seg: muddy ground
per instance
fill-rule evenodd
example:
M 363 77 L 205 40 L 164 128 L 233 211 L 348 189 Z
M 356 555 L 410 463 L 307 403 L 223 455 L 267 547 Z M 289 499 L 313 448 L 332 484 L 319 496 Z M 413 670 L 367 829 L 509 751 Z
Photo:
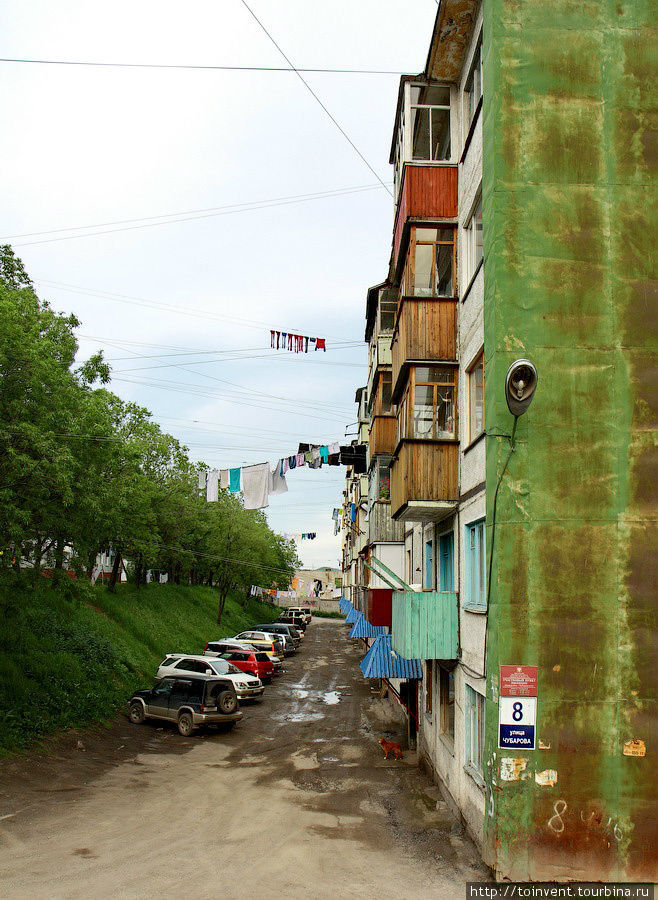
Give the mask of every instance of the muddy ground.
M 374 694 L 357 667 L 362 653 L 341 621 L 315 619 L 298 654 L 286 661 L 286 673 L 267 689 L 262 703 L 243 705 L 244 719 L 229 733 L 201 733 L 188 740 L 158 723 L 133 726 L 122 716 L 109 726 L 58 736 L 38 752 L 4 763 L 0 775 L 0 893 L 10 898 L 146 898 L 164 890 L 186 891 L 195 898 L 319 898 L 385 897 L 464 898 L 464 882 L 490 880 L 476 850 L 438 791 L 417 768 L 415 754 L 407 751 L 402 762 L 385 761 L 377 741 L 382 736 L 399 741 L 401 733 L 387 701 Z

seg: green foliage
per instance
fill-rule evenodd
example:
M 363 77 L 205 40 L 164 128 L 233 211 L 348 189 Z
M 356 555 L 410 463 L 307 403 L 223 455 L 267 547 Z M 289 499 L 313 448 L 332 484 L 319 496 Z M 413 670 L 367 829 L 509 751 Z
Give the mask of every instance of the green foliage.
M 0 577 L 0 752 L 15 750 L 32 742 L 34 738 L 59 728 L 83 725 L 112 715 L 136 687 L 152 685 L 156 668 L 167 652 L 201 653 L 207 640 L 237 633 L 255 623 L 273 618 L 276 611 L 271 605 L 251 599 L 243 605 L 239 597 L 228 597 L 221 633 L 215 623 L 218 591 L 205 587 L 153 585 L 141 588 L 122 584 L 115 593 L 72 582 L 55 589 L 44 580 L 35 585 L 29 576 L 9 573 Z
M 223 492 L 218 503 L 208 504 L 197 489 L 199 468 L 190 462 L 186 449 L 173 437 L 163 432 L 145 408 L 125 402 L 105 388 L 111 373 L 99 352 L 73 370 L 77 349 L 75 317 L 58 314 L 38 298 L 22 265 L 8 246 L 0 246 L 0 568 L 29 566 L 36 582 L 43 569 L 53 570 L 53 583 L 66 587 L 65 569 L 73 570 L 80 578 L 91 576 L 98 553 L 109 550 L 129 563 L 136 587 L 145 584 L 147 570 L 166 573 L 170 582 L 218 586 L 218 622 L 229 591 L 247 590 L 252 583 L 287 589 L 299 562 L 293 545 L 271 532 L 262 513 L 244 510 L 237 498 Z

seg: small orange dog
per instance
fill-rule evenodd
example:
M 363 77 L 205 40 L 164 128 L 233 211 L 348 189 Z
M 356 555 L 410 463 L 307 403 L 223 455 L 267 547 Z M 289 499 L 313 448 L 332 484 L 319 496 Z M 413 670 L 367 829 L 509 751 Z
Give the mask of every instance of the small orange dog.
M 385 755 L 385 759 L 389 759 L 389 754 L 393 753 L 395 759 L 398 760 L 403 758 L 402 748 L 399 743 L 387 741 L 383 738 L 380 738 L 379 743 L 384 751 Z

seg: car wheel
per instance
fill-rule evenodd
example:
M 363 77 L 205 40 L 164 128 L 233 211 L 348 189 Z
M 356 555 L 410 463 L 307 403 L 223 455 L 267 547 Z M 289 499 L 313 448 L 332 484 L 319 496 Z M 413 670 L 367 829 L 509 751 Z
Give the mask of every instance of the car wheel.
M 185 737 L 191 736 L 194 727 L 193 718 L 190 713 L 184 712 L 178 717 L 178 730 L 181 735 Z
M 235 712 L 238 707 L 238 700 L 236 694 L 231 691 L 222 691 L 217 698 L 217 706 L 220 711 L 225 714 L 230 714 Z
M 129 714 L 130 721 L 134 724 L 139 724 L 143 723 L 146 717 L 143 705 L 139 702 L 130 703 Z

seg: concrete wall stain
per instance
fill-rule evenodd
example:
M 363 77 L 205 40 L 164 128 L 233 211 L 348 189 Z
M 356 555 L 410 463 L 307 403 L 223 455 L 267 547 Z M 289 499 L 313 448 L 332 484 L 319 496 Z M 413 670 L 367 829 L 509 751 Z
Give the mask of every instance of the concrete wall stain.
M 501 663 L 539 665 L 538 749 L 529 756 L 527 779 L 501 780 L 497 733 L 497 675 L 490 676 L 487 709 L 485 856 L 498 873 L 511 879 L 652 880 L 656 876 L 654 776 L 651 757 L 658 745 L 654 697 L 658 663 L 655 646 L 658 516 L 657 478 L 658 357 L 655 189 L 657 154 L 655 0 L 488 0 L 484 6 L 484 137 L 485 343 L 487 431 L 509 432 L 512 422 L 501 391 L 507 367 L 517 356 L 527 355 L 539 369 L 540 385 L 532 406 L 517 428 L 517 447 L 500 490 L 487 637 L 487 666 L 493 674 Z M 490 439 L 487 453 L 488 537 L 490 547 L 493 492 L 508 448 L 504 440 Z M 641 739 L 647 747 L 646 757 L 624 755 L 624 746 Z M 554 785 L 543 773 L 560 773 Z

